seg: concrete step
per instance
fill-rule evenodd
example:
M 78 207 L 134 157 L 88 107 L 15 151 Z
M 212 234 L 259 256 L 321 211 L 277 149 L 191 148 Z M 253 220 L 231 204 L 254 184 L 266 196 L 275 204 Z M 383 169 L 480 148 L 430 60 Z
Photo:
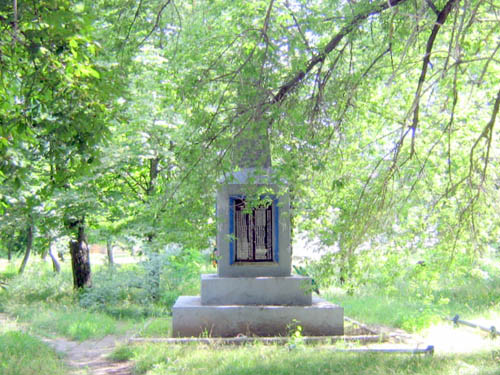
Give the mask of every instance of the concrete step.
M 302 334 L 309 336 L 321 336 L 342 335 L 344 331 L 343 324 L 343 308 L 326 301 L 320 298 L 314 297 L 311 306 L 246 305 L 202 305 L 200 296 L 180 296 L 173 307 L 173 336 L 178 337 L 232 337 L 242 334 L 248 336 L 285 336 L 289 334 L 292 327 L 299 325 L 302 327 Z
M 302 306 L 311 305 L 312 301 L 311 278 L 297 275 L 282 277 L 220 277 L 215 274 L 205 274 L 201 276 L 201 305 L 297 305 Z

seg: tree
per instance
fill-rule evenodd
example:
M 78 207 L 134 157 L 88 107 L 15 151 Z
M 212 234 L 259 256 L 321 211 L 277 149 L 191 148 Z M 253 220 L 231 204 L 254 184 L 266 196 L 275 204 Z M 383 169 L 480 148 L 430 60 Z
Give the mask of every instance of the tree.
M 0 130 L 0 154 L 1 158 L 0 175 L 4 189 L 0 190 L 3 212 L 12 212 L 11 196 L 35 189 L 32 199 L 39 205 L 53 197 L 55 191 L 69 191 L 81 176 L 85 176 L 97 156 L 97 145 L 106 133 L 108 112 L 104 105 L 109 98 L 109 91 L 99 78 L 106 70 L 95 65 L 98 47 L 93 41 L 91 19 L 86 15 L 81 5 L 65 0 L 50 1 L 34 1 L 3 3 L 0 7 L 0 18 L 2 29 L 0 40 L 0 57 L 2 64 L 0 95 L 7 99 L 0 108 L 0 120 L 3 125 Z M 37 205 L 26 205 L 25 210 L 29 219 L 26 258 L 26 262 L 32 244 L 34 224 L 32 219 Z M 81 227 L 84 221 L 79 219 L 80 224 L 76 236 L 76 241 L 81 244 Z
M 498 196 L 495 186 L 498 159 L 494 141 L 495 127 L 500 100 L 498 52 L 496 6 L 482 1 L 402 1 L 359 2 L 271 1 L 216 1 L 177 5 L 181 28 L 163 24 L 164 36 L 172 42 L 163 45 L 162 54 L 169 62 L 162 77 L 164 90 L 172 94 L 168 101 L 184 121 L 174 152 L 182 171 L 177 177 L 179 187 L 165 192 L 165 206 L 172 201 L 182 201 L 185 186 L 215 182 L 218 175 L 231 171 L 230 157 L 236 146 L 233 138 L 257 120 L 269 133 L 276 182 L 287 180 L 292 190 L 299 225 L 320 236 L 324 243 L 341 246 L 335 258 L 358 275 L 362 273 L 357 265 L 360 246 L 369 242 L 388 245 L 395 239 L 401 243 L 392 249 L 400 254 L 404 243 L 415 249 L 421 244 L 438 251 L 431 264 L 453 264 L 454 254 L 487 247 L 498 231 L 496 215 L 488 206 L 488 201 Z
M 497 6 L 494 2 L 446 0 L 332 1 L 311 0 L 207 1 L 180 2 L 175 0 L 139 2 L 132 8 L 128 2 L 88 1 L 73 6 L 66 0 L 27 2 L 16 12 L 10 4 L 1 7 L 2 29 L 0 52 L 9 69 L 3 73 L 0 94 L 10 100 L 0 108 L 1 121 L 9 125 L 0 131 L 1 177 L 14 190 L 23 183 L 32 164 L 48 172 L 48 181 L 39 176 L 41 190 L 74 197 L 64 200 L 66 217 L 94 224 L 92 210 L 109 222 L 122 213 L 127 218 L 114 229 L 146 234 L 155 248 L 170 241 L 207 246 L 207 233 L 213 233 L 214 192 L 220 179 L 234 171 L 233 156 L 238 153 L 238 135 L 252 130 L 269 138 L 275 182 L 292 192 L 295 225 L 336 250 L 324 257 L 325 271 L 342 274 L 342 279 L 361 278 L 368 266 L 360 256 L 367 247 L 382 260 L 396 256 L 411 261 L 426 256 L 427 269 L 457 262 L 457 254 L 464 257 L 486 251 L 495 244 L 499 219 L 489 201 L 498 199 L 498 148 L 495 142 L 497 116 L 500 107 Z M 107 144 L 98 146 L 109 128 L 114 134 Z M 11 206 L 2 189 L 2 208 L 7 211 Z

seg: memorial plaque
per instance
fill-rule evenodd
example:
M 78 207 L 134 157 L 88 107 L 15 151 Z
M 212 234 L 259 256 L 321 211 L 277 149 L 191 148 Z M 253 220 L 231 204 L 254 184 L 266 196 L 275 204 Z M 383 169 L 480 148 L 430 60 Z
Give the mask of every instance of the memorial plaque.
M 235 199 L 234 222 L 235 234 L 235 261 L 240 262 L 248 262 L 273 261 L 272 236 L 272 205 L 257 207 L 250 210 L 246 209 L 245 199 Z

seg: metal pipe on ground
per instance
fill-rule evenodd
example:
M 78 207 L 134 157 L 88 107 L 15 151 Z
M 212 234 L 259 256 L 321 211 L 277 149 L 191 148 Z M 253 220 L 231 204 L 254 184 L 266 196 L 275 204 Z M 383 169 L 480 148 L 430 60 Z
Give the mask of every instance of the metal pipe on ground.
M 484 331 L 489 332 L 492 337 L 494 338 L 498 335 L 500 334 L 499 330 L 496 330 L 495 326 L 488 327 L 478 324 L 466 321 L 460 319 L 459 315 L 456 315 L 452 318 L 446 318 L 451 321 L 456 325 L 458 326 L 460 324 L 473 328 L 477 328 Z
M 367 352 L 372 353 L 398 353 L 417 354 L 421 354 L 434 355 L 434 345 L 430 345 L 425 348 L 416 348 L 412 349 L 400 348 L 363 348 L 341 349 L 335 349 L 332 351 L 345 352 L 356 352 L 363 353 Z
M 185 344 L 194 343 L 212 345 L 240 345 L 249 343 L 280 344 L 288 344 L 291 340 L 287 337 L 236 337 L 232 338 L 131 338 L 128 343 L 154 343 L 177 344 Z M 372 353 L 386 353 L 421 354 L 434 355 L 434 346 L 430 345 L 425 348 L 361 348 L 339 349 L 330 349 L 335 352 Z M 382 337 L 378 336 L 333 336 L 331 337 L 302 337 L 301 342 L 305 344 L 315 344 L 313 343 L 325 344 L 337 342 L 341 341 L 346 342 L 362 342 L 367 343 L 380 342 Z M 293 349 L 294 344 L 292 344 L 289 349 Z

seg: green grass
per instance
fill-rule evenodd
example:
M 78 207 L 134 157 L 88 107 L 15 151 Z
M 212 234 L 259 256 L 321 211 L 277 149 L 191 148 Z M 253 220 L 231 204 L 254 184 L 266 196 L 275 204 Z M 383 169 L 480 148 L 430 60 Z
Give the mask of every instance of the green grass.
M 198 374 L 346 374 L 360 375 L 405 374 L 426 374 L 447 375 L 462 374 L 500 375 L 500 342 L 495 341 L 490 351 L 448 356 L 437 354 L 433 357 L 404 355 L 339 353 L 322 346 L 297 345 L 296 349 L 288 350 L 287 346 L 267 346 L 256 344 L 239 347 L 188 345 L 183 346 L 152 344 L 118 347 L 110 358 L 117 360 L 135 360 L 135 374 L 157 375 L 169 373 Z M 143 299 L 144 286 L 135 286 L 136 265 L 117 269 L 107 275 L 107 268 L 95 268 L 94 289 L 85 295 L 72 291 L 71 275 L 67 269 L 60 275 L 54 275 L 47 266 L 31 268 L 22 278 L 9 274 L 9 290 L 0 292 L 0 307 L 21 322 L 27 323 L 36 335 L 62 335 L 79 341 L 132 330 L 142 337 L 165 337 L 171 335 L 171 318 L 166 315 L 165 300 Z M 390 293 L 374 283 L 353 295 L 334 289 L 324 292 L 322 296 L 343 306 L 346 315 L 366 323 L 380 324 L 418 332 L 444 317 L 459 314 L 464 318 L 500 316 L 500 277 L 491 271 L 487 278 L 469 276 L 434 289 L 427 294 L 414 290 L 409 282 L 392 287 Z M 180 288 L 171 293 L 185 293 L 187 289 Z M 57 370 L 45 373 L 58 374 Z
M 100 338 L 110 334 L 123 333 L 130 326 L 125 322 L 121 322 L 103 313 L 87 311 L 77 307 L 59 306 L 55 308 L 49 308 L 44 304 L 22 305 L 9 306 L 8 311 L 10 315 L 18 319 L 22 322 L 29 323 L 30 329 L 38 335 L 49 336 L 53 335 L 64 336 L 68 338 L 81 341 L 89 339 Z
M 9 277 L 9 287 L 0 291 L 0 311 L 8 313 L 11 317 L 29 325 L 30 329 L 38 335 L 47 336 L 56 335 L 78 340 L 96 339 L 111 334 L 122 334 L 126 331 L 143 330 L 145 336 L 164 336 L 170 334 L 170 319 L 157 318 L 168 314 L 167 309 L 163 304 L 142 299 L 142 294 L 136 295 L 137 289 L 129 286 L 133 283 L 137 270 L 135 265 L 121 267 L 111 271 L 106 267 L 95 267 L 94 272 L 94 286 L 91 291 L 83 293 L 73 291 L 69 264 L 65 264 L 60 274 L 54 274 L 48 264 L 39 261 L 30 265 L 23 276 L 13 275 L 9 270 L 13 267 L 4 267 L 0 277 Z M 144 329 L 144 322 L 149 319 L 152 323 Z
M 116 350 L 116 358 L 135 360 L 135 374 L 159 375 L 164 374 L 220 374 L 247 375 L 270 374 L 346 374 L 353 375 L 420 374 L 451 375 L 462 373 L 484 375 L 500 374 L 500 363 L 497 352 L 476 353 L 472 355 L 439 356 L 375 353 L 355 353 L 337 352 L 325 347 L 303 347 L 291 351 L 285 346 L 268 346 L 257 344 L 240 347 L 212 347 L 201 345 L 193 345 L 177 346 L 161 344 L 149 344 L 132 347 L 122 347 Z
M 112 318 L 104 314 L 81 311 L 63 312 L 59 311 L 53 312 L 47 311 L 35 318 L 32 322 L 33 327 L 47 332 L 55 332 L 72 339 L 81 341 L 93 338 L 100 338 L 117 332 L 117 322 Z
M 52 349 L 39 340 L 21 332 L 7 332 L 0 335 L 0 374 L 5 375 L 35 375 L 48 374 L 53 375 L 66 374 L 67 372 L 63 364 Z
M 140 336 L 145 337 L 170 337 L 172 333 L 172 321 L 170 317 L 164 318 L 155 318 L 147 322 L 144 327 L 139 332 Z
M 395 292 L 387 293 L 382 289 L 370 287 L 353 295 L 349 295 L 338 289 L 327 290 L 323 297 L 344 307 L 345 315 L 370 324 L 380 324 L 404 329 L 411 332 L 417 332 L 430 326 L 447 317 L 452 317 L 457 314 L 466 319 L 474 319 L 480 317 L 496 316 L 500 315 L 500 276 L 494 275 L 486 279 L 468 277 L 458 281 L 453 285 L 448 285 L 438 288 L 427 295 L 420 295 L 414 291 L 401 289 Z
M 397 296 L 389 296 L 381 294 L 363 295 L 365 294 L 349 295 L 337 292 L 331 292 L 324 295 L 327 299 L 341 305 L 344 309 L 345 315 L 368 324 L 377 324 L 401 328 L 413 332 L 426 328 L 432 324 L 438 322 L 443 314 L 439 309 L 432 305 L 427 305 L 420 301 L 413 301 Z
M 116 347 L 114 351 L 109 355 L 109 359 L 113 360 L 114 361 L 127 361 L 133 358 L 134 356 L 134 350 L 131 346 L 127 345 L 122 345 L 124 346 L 120 346 Z

